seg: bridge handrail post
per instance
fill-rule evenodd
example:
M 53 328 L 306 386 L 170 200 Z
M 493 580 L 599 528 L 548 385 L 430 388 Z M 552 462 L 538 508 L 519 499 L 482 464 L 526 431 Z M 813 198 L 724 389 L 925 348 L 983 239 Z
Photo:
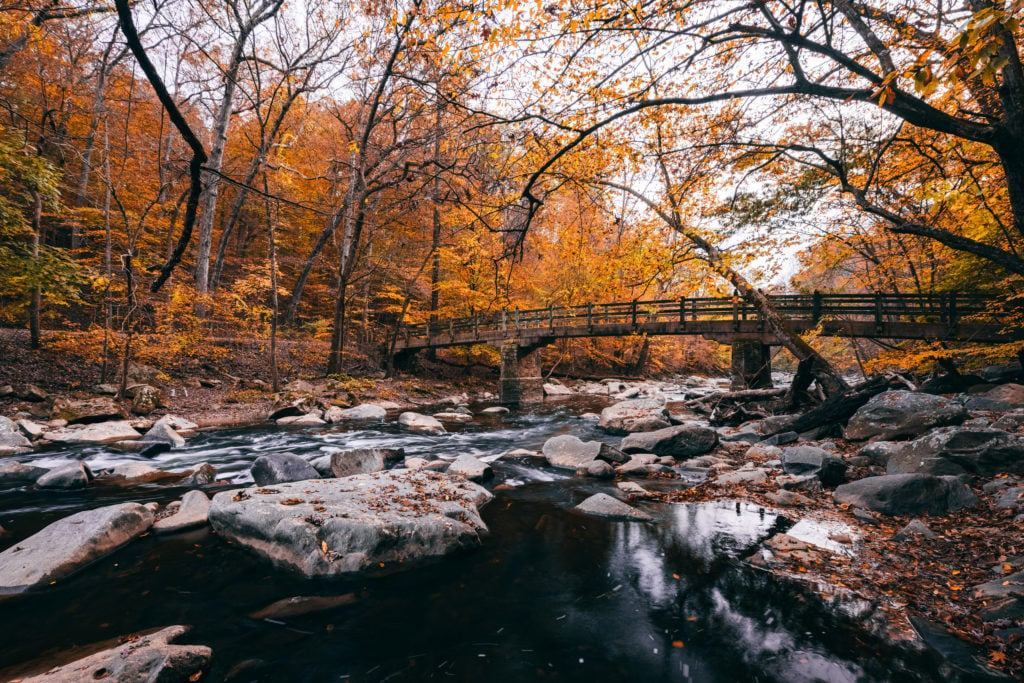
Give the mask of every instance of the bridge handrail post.
M 554 324 L 554 304 L 550 304 L 548 312 L 549 312 L 549 330 L 553 330 Z
M 680 298 L 679 311 L 679 324 L 681 329 L 685 329 L 686 325 L 686 319 L 685 315 L 686 307 L 686 297 L 684 296 Z
M 633 299 L 631 306 L 631 325 L 634 331 L 637 327 L 637 309 L 638 299 Z
M 814 290 L 812 298 L 812 323 L 816 326 L 820 321 L 822 313 L 822 296 L 820 291 Z
M 734 330 L 738 331 L 740 328 L 740 298 L 737 291 L 732 298 L 732 304 L 733 324 Z
M 425 329 L 425 334 L 428 344 L 431 336 L 430 321 L 429 319 L 424 323 Z
M 449 322 L 449 334 L 452 339 L 454 339 L 454 319 L 450 317 Z
M 588 301 L 587 306 L 587 321 L 588 329 L 593 329 L 593 303 Z
M 874 299 L 874 320 L 876 332 L 881 332 L 883 325 L 883 318 L 882 314 L 883 310 L 883 301 L 881 293 L 876 292 Z
M 507 330 L 507 309 L 502 309 L 501 316 L 501 330 L 504 334 Z
M 955 330 L 958 324 L 957 297 L 956 291 L 951 291 L 948 296 L 948 326 L 951 331 Z
M 479 314 L 473 316 L 474 332 L 475 338 L 479 339 Z

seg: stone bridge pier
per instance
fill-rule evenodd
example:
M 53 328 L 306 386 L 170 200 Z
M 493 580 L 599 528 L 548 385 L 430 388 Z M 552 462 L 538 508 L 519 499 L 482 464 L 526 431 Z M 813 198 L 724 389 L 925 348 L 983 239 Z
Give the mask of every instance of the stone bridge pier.
M 516 405 L 523 403 L 537 402 L 543 400 L 543 381 L 541 367 L 540 349 L 547 344 L 522 345 L 516 339 L 505 339 L 500 348 L 501 360 L 499 394 L 501 404 Z
M 771 367 L 771 347 L 759 337 L 755 339 L 734 339 L 730 342 L 731 346 L 731 390 L 772 388 Z

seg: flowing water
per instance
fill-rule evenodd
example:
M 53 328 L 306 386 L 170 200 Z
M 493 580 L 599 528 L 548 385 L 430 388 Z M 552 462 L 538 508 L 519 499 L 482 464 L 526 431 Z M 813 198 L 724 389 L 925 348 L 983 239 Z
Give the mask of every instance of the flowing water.
M 349 447 L 403 447 L 408 455 L 432 454 L 450 459 L 466 452 L 494 463 L 496 497 L 482 512 L 490 530 L 481 547 L 400 572 L 335 580 L 308 581 L 278 570 L 206 530 L 165 537 L 148 535 L 53 587 L 0 602 L 0 670 L 38 657 L 56 661 L 71 648 L 149 628 L 185 623 L 194 628 L 182 641 L 209 645 L 215 654 L 206 680 L 257 681 L 837 681 L 933 680 L 928 666 L 868 637 L 841 609 L 830 609 L 792 584 L 745 567 L 738 561 L 766 537 L 793 524 L 775 512 L 739 502 L 681 504 L 637 503 L 658 519 L 653 525 L 587 517 L 570 510 L 577 502 L 611 484 L 569 477 L 531 460 L 495 459 L 513 448 L 538 449 L 548 437 L 563 433 L 599 439 L 593 424 L 574 416 L 600 405 L 576 399 L 532 412 L 477 419 L 452 434 L 431 437 L 402 433 L 391 425 L 344 429 L 333 427 L 293 430 L 266 427 L 206 432 L 191 438 L 185 448 L 158 456 L 155 465 L 172 471 L 208 461 L 233 485 L 249 482 L 248 467 L 259 454 L 282 450 L 310 457 Z M 167 502 L 178 499 L 185 489 L 153 484 L 122 489 L 99 485 L 82 491 L 0 490 L 0 523 L 11 532 L 0 549 L 75 511 L 127 500 Z M 284 597 L 347 595 L 346 604 L 300 616 L 262 619 L 252 614 Z M 37 454 L 30 459 L 48 466 L 83 458 L 95 470 L 139 457 L 88 447 Z

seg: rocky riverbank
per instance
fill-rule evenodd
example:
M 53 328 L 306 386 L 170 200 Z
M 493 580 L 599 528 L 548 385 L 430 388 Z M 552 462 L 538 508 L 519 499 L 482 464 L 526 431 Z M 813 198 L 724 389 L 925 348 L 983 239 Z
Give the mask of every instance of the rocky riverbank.
M 718 500 L 749 500 L 783 514 L 794 523 L 785 533 L 772 533 L 746 561 L 750 566 L 812 587 L 822 598 L 858 604 L 869 629 L 914 648 L 944 649 L 953 641 L 973 654 L 950 658 L 951 677 L 1021 673 L 1024 611 L 1024 386 L 1008 381 L 945 396 L 908 390 L 881 392 L 858 409 L 843 428 L 794 432 L 794 416 L 776 416 L 731 426 L 713 426 L 686 406 L 718 389 L 716 382 L 695 378 L 670 383 L 611 381 L 548 385 L 550 402 L 591 394 L 610 404 L 600 412 L 576 416 L 595 425 L 599 439 L 553 436 L 538 451 L 510 447 L 501 457 L 509 462 L 533 463 L 605 487 L 578 505 L 579 513 L 659 525 L 659 504 Z M 18 398 L 23 409 L 0 421 L 0 437 L 10 456 L 0 459 L 0 486 L 69 489 L 111 483 L 172 482 L 191 490 L 169 505 L 122 503 L 68 516 L 0 552 L 0 594 L 43 590 L 145 533 L 171 534 L 207 526 L 274 564 L 306 576 L 401 570 L 421 560 L 476 546 L 488 531 L 478 511 L 493 495 L 487 490 L 493 465 L 469 454 L 407 455 L 400 449 L 340 449 L 318 458 L 275 452 L 253 459 L 249 475 L 256 485 L 243 488 L 220 487 L 212 501 L 201 488 L 217 481 L 218 473 L 208 464 L 172 473 L 144 462 L 147 455 L 183 447 L 200 426 L 201 415 L 168 415 L 157 394 L 151 412 L 132 416 L 134 406 L 101 396 Z M 494 395 L 445 394 L 447 385 L 413 392 L 407 385 L 324 382 L 292 382 L 284 393 L 249 405 L 253 415 L 287 429 L 315 429 L 333 424 L 392 425 L 408 434 L 439 438 L 473 420 L 500 419 L 506 408 L 485 405 Z M 137 454 L 138 461 L 96 473 L 84 462 L 50 469 L 33 466 L 34 454 L 61 444 L 93 443 Z

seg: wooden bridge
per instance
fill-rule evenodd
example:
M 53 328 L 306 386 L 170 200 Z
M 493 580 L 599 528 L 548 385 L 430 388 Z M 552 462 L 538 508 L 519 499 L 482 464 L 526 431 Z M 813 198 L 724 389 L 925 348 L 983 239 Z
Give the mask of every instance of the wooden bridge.
M 407 326 L 394 346 L 398 365 L 418 350 L 487 343 L 502 349 L 502 402 L 514 403 L 536 398 L 541 386 L 538 349 L 562 338 L 615 337 L 634 335 L 698 335 L 733 347 L 733 381 L 735 388 L 770 386 L 770 347 L 780 341 L 750 303 L 737 297 L 620 302 L 490 313 Z M 823 335 L 862 338 L 993 343 L 1024 339 L 1024 329 L 1007 326 L 1005 314 L 994 307 L 991 295 L 952 293 L 928 295 L 881 294 L 813 294 L 807 295 L 773 295 L 768 298 L 798 334 L 819 328 Z

